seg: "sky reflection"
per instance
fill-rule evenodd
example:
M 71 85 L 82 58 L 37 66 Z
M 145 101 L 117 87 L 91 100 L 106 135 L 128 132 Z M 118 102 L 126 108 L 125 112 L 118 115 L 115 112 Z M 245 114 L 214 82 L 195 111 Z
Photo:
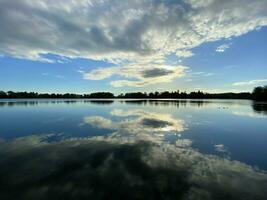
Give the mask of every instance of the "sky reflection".
M 19 196 L 23 199 L 84 199 L 88 198 L 99 199 L 117 199 L 121 198 L 134 199 L 242 199 L 263 199 L 266 195 L 267 175 L 263 172 L 237 161 L 232 161 L 214 156 L 202 154 L 192 149 L 179 147 L 163 143 L 155 143 L 149 140 L 130 143 L 113 137 L 81 138 L 73 138 L 55 142 L 47 142 L 52 135 L 44 135 L 40 136 L 32 135 L 1 144 L 0 149 L 1 158 L 0 163 L 0 180 L 1 184 L 0 195 L 1 199 L 11 199 Z
M 23 101 L 2 101 L 0 113 L 0 183 L 0 199 L 13 199 L 18 196 L 24 199 L 136 199 L 144 198 L 149 199 L 263 199 L 267 194 L 265 190 L 267 186 L 266 135 L 266 104 L 253 103 L 249 101 L 231 101 L 227 100 L 201 101 L 154 101 L 139 101 L 135 100 L 127 101 L 67 100 L 29 100 Z

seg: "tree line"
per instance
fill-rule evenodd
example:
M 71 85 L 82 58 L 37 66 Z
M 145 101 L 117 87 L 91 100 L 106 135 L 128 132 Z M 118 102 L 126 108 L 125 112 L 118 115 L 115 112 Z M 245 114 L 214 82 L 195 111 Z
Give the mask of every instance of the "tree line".
M 68 99 L 83 98 L 113 98 L 115 97 L 114 94 L 113 94 L 109 92 L 100 92 L 88 94 L 76 94 L 70 93 L 60 94 L 50 93 L 52 94 L 46 93 L 28 92 L 19 92 L 7 91 L 9 92 L 0 91 L 0 98 L 33 98 L 31 99 L 38 98 L 64 98 Z
M 252 93 L 247 92 L 239 93 L 214 93 L 216 94 L 205 93 L 201 91 L 186 93 L 188 92 L 180 92 L 179 90 L 170 92 L 169 91 L 159 92 L 158 91 L 149 93 L 144 92 L 140 92 L 124 93 L 116 96 L 112 93 L 108 92 L 99 92 L 87 94 L 71 94 L 73 93 L 57 94 L 54 93 L 50 94 L 46 93 L 28 92 L 19 92 L 7 91 L 9 92 L 0 91 L 0 98 L 66 98 L 70 99 L 81 98 L 99 98 L 103 99 L 112 98 L 110 99 L 117 98 L 128 98 L 143 99 L 141 98 L 147 99 L 151 98 L 152 99 L 162 99 L 166 98 L 179 99 L 233 99 L 248 99 L 263 100 L 267 100 L 267 86 L 260 87 L 255 88 Z

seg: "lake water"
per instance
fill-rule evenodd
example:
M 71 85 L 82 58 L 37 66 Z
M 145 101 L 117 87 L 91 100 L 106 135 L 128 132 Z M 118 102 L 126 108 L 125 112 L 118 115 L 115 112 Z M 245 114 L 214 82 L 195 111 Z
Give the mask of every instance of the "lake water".
M 257 103 L 247 100 L 104 100 L 0 100 L 0 199 L 106 199 L 266 199 L 267 195 L 267 103 Z

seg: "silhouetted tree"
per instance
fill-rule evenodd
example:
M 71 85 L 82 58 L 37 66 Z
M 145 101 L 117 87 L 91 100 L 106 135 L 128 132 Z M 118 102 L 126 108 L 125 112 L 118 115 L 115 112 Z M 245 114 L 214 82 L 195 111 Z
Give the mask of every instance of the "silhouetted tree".
M 114 98 L 114 94 L 109 92 L 98 92 L 96 93 L 92 93 L 87 96 L 87 98 Z
M 262 86 L 258 87 L 254 88 L 254 89 L 252 93 L 252 98 L 256 100 L 267 100 L 267 86 L 261 87 Z
M 145 93 L 140 92 L 137 92 L 133 93 L 126 93 L 124 96 L 124 98 L 147 98 L 147 94 Z
M 0 91 L 0 98 L 8 98 L 8 96 L 4 91 Z

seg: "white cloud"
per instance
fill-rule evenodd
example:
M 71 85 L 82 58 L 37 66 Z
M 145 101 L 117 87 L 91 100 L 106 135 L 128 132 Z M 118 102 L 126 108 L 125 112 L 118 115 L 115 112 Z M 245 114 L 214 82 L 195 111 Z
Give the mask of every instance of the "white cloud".
M 64 79 L 65 77 L 61 75 L 57 75 L 46 73 L 41 73 L 41 75 L 47 77 L 51 77 L 59 79 Z
M 176 52 L 176 56 L 181 57 L 187 58 L 192 56 L 195 54 L 188 50 L 179 50 L 177 51 Z
M 247 86 L 260 84 L 265 83 L 267 83 L 267 79 L 260 79 L 258 80 L 253 80 L 240 82 L 236 82 L 231 85 L 235 86 Z
M 217 0 L 186 0 L 182 1 L 132 0 L 125 1 L 117 0 L 82 0 L 78 1 L 68 0 L 59 0 L 55 1 L 47 0 L 0 0 L 0 55 L 7 55 L 19 58 L 51 62 L 51 58 L 47 58 L 46 54 L 54 54 L 60 57 L 69 58 L 85 58 L 97 60 L 102 60 L 117 64 L 123 68 L 126 63 L 135 65 L 141 63 L 151 65 L 151 63 L 164 64 L 167 56 L 173 52 L 180 57 L 189 57 L 193 55 L 191 49 L 204 43 L 238 36 L 267 25 L 267 0 L 261 0 L 227 0 L 223 1 Z M 120 85 L 138 85 L 140 81 L 136 84 L 130 80 L 119 80 Z M 101 73 L 102 77 L 97 74 L 98 79 L 106 78 L 112 72 Z
M 215 51 L 221 53 L 222 53 L 231 46 L 228 44 L 224 44 L 219 46 L 218 46 Z
M 1 26 L 0 41 L 1 45 L 0 53 L 36 60 L 47 60 L 42 54 L 50 53 L 70 57 L 82 57 L 100 60 L 105 59 L 112 61 L 121 61 L 125 59 L 129 60 L 147 57 L 150 61 L 155 58 L 159 59 L 170 53 L 183 52 L 187 57 L 190 53 L 189 49 L 197 46 L 203 43 L 241 35 L 262 26 L 267 25 L 266 8 L 267 4 L 265 0 L 252 1 L 248 0 L 223 1 L 215 0 L 186 0 L 187 6 L 178 1 L 134 0 L 125 1 L 113 0 L 98 1 L 94 0 L 83 0 L 79 1 L 67 0 L 60 0 L 56 1 L 46 0 L 35 1 L 31 0 L 1 0 L 0 5 L 1 11 L 0 22 Z
M 188 67 L 184 66 L 174 66 L 158 64 L 151 65 L 147 64 L 143 65 L 144 64 L 130 64 L 130 65 L 102 68 L 96 69 L 86 73 L 84 73 L 84 79 L 91 80 L 101 80 L 110 77 L 114 75 L 118 75 L 121 77 L 129 79 L 136 79 L 134 80 L 124 80 L 126 79 L 113 81 L 112 80 L 111 85 L 115 87 L 131 86 L 136 87 L 140 87 L 146 85 L 155 84 L 165 82 L 171 82 L 173 79 L 184 76 Z
M 215 74 L 213 73 L 205 73 L 204 76 L 213 76 Z
M 55 77 L 61 79 L 66 78 L 64 76 L 60 75 L 55 75 Z
M 187 77 L 190 78 L 186 81 L 192 81 L 193 79 L 194 77 L 194 79 L 197 78 L 209 77 L 214 75 L 214 73 L 210 72 L 205 72 L 201 71 L 193 72 L 192 70 L 188 70 Z

